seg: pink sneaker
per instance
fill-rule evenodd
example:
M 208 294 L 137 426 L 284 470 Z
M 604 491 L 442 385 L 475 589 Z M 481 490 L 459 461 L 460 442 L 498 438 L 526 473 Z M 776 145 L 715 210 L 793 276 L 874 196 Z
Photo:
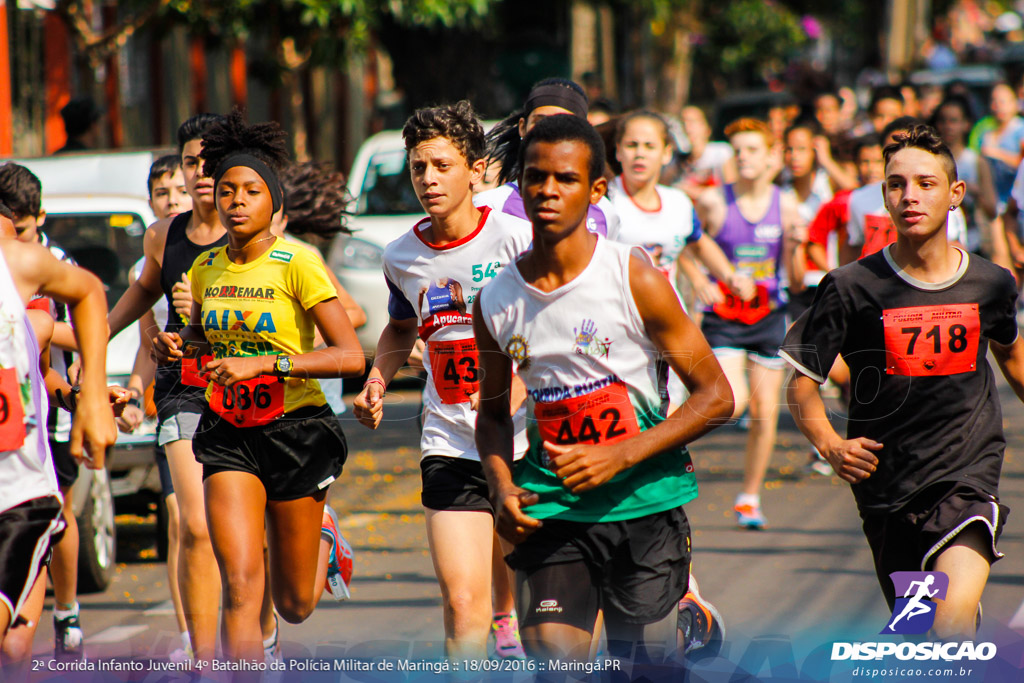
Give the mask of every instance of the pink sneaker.
M 525 659 L 526 657 L 521 641 L 519 633 L 518 621 L 516 615 L 512 614 L 494 614 L 491 630 L 495 643 L 495 654 L 502 659 Z
M 353 551 L 342 534 L 338 529 L 338 520 L 335 512 L 329 504 L 325 504 L 321 533 L 331 544 L 325 589 L 331 593 L 337 601 L 351 598 L 350 587 L 353 571 Z

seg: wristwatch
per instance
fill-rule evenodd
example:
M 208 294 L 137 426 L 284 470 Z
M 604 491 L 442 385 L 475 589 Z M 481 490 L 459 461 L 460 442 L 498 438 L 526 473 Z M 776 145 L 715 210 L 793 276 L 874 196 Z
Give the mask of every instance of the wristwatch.
M 280 376 L 285 377 L 289 375 L 292 368 L 292 362 L 289 356 L 278 355 L 274 365 L 274 372 Z

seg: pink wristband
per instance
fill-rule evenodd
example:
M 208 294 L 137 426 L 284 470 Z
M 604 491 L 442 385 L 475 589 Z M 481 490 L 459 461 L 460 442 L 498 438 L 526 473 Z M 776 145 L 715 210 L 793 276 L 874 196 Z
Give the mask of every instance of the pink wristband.
M 379 384 L 381 387 L 383 392 L 386 394 L 386 385 L 383 380 L 379 378 L 374 377 L 367 380 L 364 384 L 364 389 L 369 385 L 373 383 Z

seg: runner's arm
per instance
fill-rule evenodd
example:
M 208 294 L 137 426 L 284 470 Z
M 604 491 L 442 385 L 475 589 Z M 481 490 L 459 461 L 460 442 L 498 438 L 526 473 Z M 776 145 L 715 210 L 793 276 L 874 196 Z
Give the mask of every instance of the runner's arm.
M 832 466 L 839 477 L 850 483 L 856 483 L 869 477 L 877 468 L 878 459 L 872 452 L 883 448 L 881 444 L 865 437 L 848 440 L 843 439 L 835 430 L 828 419 L 817 381 L 796 370 L 786 390 L 791 413 L 798 427 L 811 443 Z
M 381 334 L 376 348 L 374 362 L 362 391 L 354 400 L 354 414 L 363 425 L 373 429 L 379 427 L 383 412 L 383 397 L 387 386 L 408 358 L 417 339 L 417 321 L 415 317 L 400 319 L 391 317 Z
M 807 236 L 807 227 L 801 220 L 798 212 L 794 195 L 790 193 L 783 193 L 780 199 L 780 209 L 783 226 L 783 243 L 782 262 L 789 281 L 788 285 L 791 292 L 800 292 L 805 289 L 804 278 L 806 271 L 806 253 L 804 246 Z
M 1004 376 L 1020 400 L 1024 402 L 1024 339 L 1019 335 L 1011 345 L 1003 345 L 991 340 L 990 345 L 993 354 Z
M 57 260 L 42 245 L 19 244 L 12 255 L 8 250 L 12 245 L 4 244 L 5 257 L 15 280 L 42 294 L 64 302 L 68 305 L 80 351 L 82 366 L 80 381 L 81 391 L 70 437 L 70 453 L 80 461 L 85 447 L 87 467 L 98 469 L 104 466 L 105 450 L 116 441 L 116 431 L 109 405 L 105 370 L 107 335 L 105 320 L 106 301 L 101 281 L 88 271 Z
M 700 238 L 685 247 L 684 252 L 688 252 L 703 263 L 715 278 L 727 284 L 732 291 L 745 300 L 753 298 L 756 293 L 755 282 L 748 276 L 736 271 L 717 242 L 706 233 L 702 233 Z M 693 263 L 688 264 L 682 252 L 677 260 L 679 266 L 689 278 L 692 272 L 688 269 L 694 268 Z M 706 303 L 717 303 L 717 301 L 709 301 L 701 297 Z
M 515 426 L 511 414 L 510 397 L 512 393 L 512 360 L 497 344 L 486 327 L 478 298 L 473 305 L 473 325 L 480 359 L 481 377 L 475 437 L 481 464 L 488 482 L 490 497 L 496 513 L 496 525 L 499 534 L 512 543 L 519 543 L 542 523 L 522 512 L 522 507 L 537 503 L 537 494 L 527 492 L 515 485 L 512 478 L 513 449 Z
M 698 198 L 695 204 L 695 208 L 704 233 L 714 238 L 724 225 L 727 209 L 723 190 L 718 187 L 713 187 L 704 191 Z
M 114 337 L 129 325 L 137 320 L 156 303 L 163 293 L 160 283 L 162 257 L 165 244 L 169 220 L 157 222 L 146 231 L 143 244 L 145 257 L 144 266 L 138 278 L 129 287 L 115 305 L 107 317 L 110 338 Z

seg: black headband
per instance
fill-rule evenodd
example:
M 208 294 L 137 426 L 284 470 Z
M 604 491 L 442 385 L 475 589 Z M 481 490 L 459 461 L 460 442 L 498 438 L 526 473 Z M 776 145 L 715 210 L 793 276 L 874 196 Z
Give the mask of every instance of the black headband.
M 539 86 L 532 89 L 525 103 L 525 110 L 526 116 L 535 109 L 542 106 L 556 106 L 567 110 L 579 118 L 585 119 L 588 112 L 588 103 L 586 97 L 570 86 L 553 83 Z
M 248 167 L 257 173 L 265 182 L 271 195 L 273 212 L 275 213 L 282 208 L 282 189 L 276 174 L 266 163 L 251 154 L 240 152 L 229 155 L 218 164 L 213 176 L 216 186 L 224 174 L 231 168 L 242 166 Z

